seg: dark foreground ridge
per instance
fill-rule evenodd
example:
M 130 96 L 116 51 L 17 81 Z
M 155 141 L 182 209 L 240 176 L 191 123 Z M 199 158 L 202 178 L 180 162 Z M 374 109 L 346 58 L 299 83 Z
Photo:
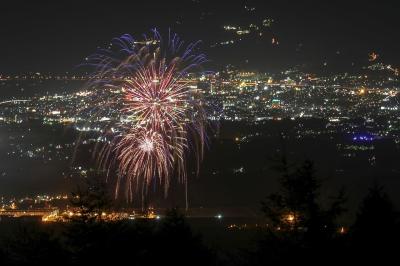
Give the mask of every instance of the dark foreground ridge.
M 75 265 L 115 264 L 138 265 L 272 265 L 292 263 L 310 265 L 323 263 L 328 265 L 349 262 L 367 262 L 384 263 L 396 258 L 396 246 L 392 244 L 400 235 L 399 216 L 389 198 L 380 185 L 374 184 L 360 205 L 355 221 L 351 226 L 341 226 L 339 221 L 345 210 L 346 197 L 344 191 L 340 191 L 326 204 L 321 203 L 320 187 L 324 184 L 315 176 L 313 162 L 305 161 L 300 167 L 290 167 L 283 158 L 278 170 L 282 173 L 279 181 L 280 187 L 277 192 L 266 197 L 262 204 L 265 226 L 253 226 L 249 224 L 223 224 L 224 217 L 202 219 L 186 218 L 176 209 L 171 209 L 160 219 L 124 219 L 111 221 L 94 214 L 110 210 L 110 201 L 102 188 L 91 187 L 85 190 L 80 190 L 79 200 L 71 202 L 82 215 L 72 216 L 68 222 L 44 222 L 27 218 L 3 219 L 0 224 L 1 234 L 0 259 L 1 265 L 46 265 L 50 264 Z

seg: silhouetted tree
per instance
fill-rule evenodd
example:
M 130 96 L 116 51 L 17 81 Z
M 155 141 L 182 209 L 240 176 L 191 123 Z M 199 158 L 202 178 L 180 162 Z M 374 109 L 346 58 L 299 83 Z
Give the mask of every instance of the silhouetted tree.
M 284 169 L 283 174 L 279 181 L 280 185 L 280 192 L 269 195 L 262 203 L 262 209 L 273 228 L 283 232 L 289 232 L 294 234 L 301 232 L 302 236 L 312 237 L 315 232 L 317 236 L 326 235 L 328 238 L 336 227 L 335 221 L 345 210 L 343 206 L 346 200 L 343 189 L 340 191 L 337 197 L 335 197 L 329 208 L 324 209 L 318 201 L 321 184 L 315 173 L 314 167 L 311 161 L 306 160 L 301 166 L 292 172 L 285 166 L 281 169 Z M 323 234 L 320 232 L 328 232 Z
M 91 218 L 96 219 L 101 219 L 101 213 L 109 210 L 112 206 L 112 201 L 107 184 L 103 178 L 96 176 L 90 176 L 84 180 L 86 181 L 83 186 L 78 186 L 75 192 L 72 192 L 72 196 L 71 201 L 72 206 L 78 210 L 82 215 L 80 219 L 87 219 Z M 76 219 L 80 217 L 72 217 Z
M 262 209 L 265 214 L 269 224 L 269 231 L 267 235 L 259 244 L 258 258 L 262 261 L 289 262 L 309 261 L 317 256 L 334 249 L 335 238 L 338 227 L 336 223 L 337 218 L 345 211 L 343 205 L 345 201 L 344 191 L 342 189 L 328 208 L 324 208 L 319 201 L 319 192 L 321 185 L 320 180 L 316 177 L 313 163 L 307 160 L 299 167 L 291 170 L 284 158 L 280 170 L 282 174 L 279 180 L 280 188 L 279 192 L 271 194 L 262 203 Z
M 73 263 L 77 265 L 88 264 L 120 263 L 123 264 L 130 262 L 134 265 L 183 265 L 187 264 L 194 265 L 215 265 L 213 254 L 203 243 L 200 237 L 194 234 L 189 226 L 183 216 L 174 211 L 169 211 L 167 215 L 160 220 L 137 219 L 133 221 L 106 222 L 101 220 L 96 220 L 92 222 L 80 223 L 75 223 L 70 225 L 66 235 L 67 240 L 67 244 L 71 252 L 71 256 Z
M 168 261 L 168 265 L 174 264 L 177 265 L 184 265 L 187 263 L 191 265 L 215 265 L 215 259 L 214 255 L 203 243 L 200 235 L 194 234 L 191 228 L 187 223 L 183 215 L 176 209 L 170 209 L 166 214 L 157 230 L 158 250 L 157 254 L 161 255 L 160 263 Z
M 381 262 L 381 263 L 386 260 L 397 259 L 398 245 L 395 244 L 398 240 L 400 236 L 399 217 L 389 196 L 384 192 L 383 187 L 375 183 L 369 190 L 367 195 L 362 202 L 358 211 L 354 225 L 351 229 L 352 242 L 352 246 L 355 251 L 354 254 L 356 260 L 364 259 L 370 262 L 374 261 Z
M 59 238 L 57 235 L 47 228 L 31 227 L 25 226 L 17 230 L 13 236 L 5 241 L 5 250 L 4 254 L 6 257 L 5 265 L 49 265 L 58 261 L 63 261 L 63 263 L 68 264 L 69 260 L 68 253 L 64 250 Z

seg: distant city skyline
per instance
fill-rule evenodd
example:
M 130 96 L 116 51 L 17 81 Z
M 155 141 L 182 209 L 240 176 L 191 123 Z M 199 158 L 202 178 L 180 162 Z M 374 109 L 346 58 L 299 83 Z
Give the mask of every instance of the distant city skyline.
M 399 75 L 392 66 L 376 62 L 369 62 L 356 74 L 336 74 L 320 76 L 291 69 L 277 74 L 232 70 L 188 77 L 186 82 L 202 90 L 208 103 L 213 106 L 215 112 L 211 113 L 208 119 L 221 122 L 221 132 L 211 140 L 213 146 L 206 153 L 206 159 L 198 178 L 191 177 L 189 181 L 191 205 L 195 206 L 248 206 L 253 209 L 264 191 L 273 188 L 275 172 L 263 168 L 274 163 L 270 160 L 281 150 L 281 133 L 290 144 L 288 148 L 294 162 L 306 157 L 316 160 L 318 173 L 323 176 L 331 176 L 331 188 L 345 183 L 351 192 L 351 207 L 378 172 L 379 180 L 393 189 L 397 186 L 396 174 L 400 171 L 396 163 L 399 152 L 397 146 L 400 142 L 399 127 L 400 98 Z M 2 76 L 3 92 L 9 92 L 8 96 L 3 93 L 0 105 L 0 145 L 3 161 L 9 162 L 0 169 L 1 179 L 0 195 L 19 196 L 33 195 L 37 193 L 68 193 L 76 180 L 96 172 L 96 168 L 92 161 L 73 162 L 72 158 L 77 134 L 83 131 L 97 136 L 109 119 L 124 122 L 115 110 L 103 110 L 110 115 L 91 117 L 90 113 L 77 115 L 76 111 L 91 102 L 91 93 L 84 87 L 88 77 L 71 74 L 56 74 L 34 73 L 19 75 Z M 98 142 L 98 138 L 88 138 L 85 143 L 89 146 Z M 164 202 L 168 202 L 178 196 L 174 193 Z M 156 197 L 157 204 L 163 205 L 164 201 Z M 231 197 L 226 197 L 219 191 L 225 191 Z M 81 157 L 91 158 L 85 151 Z M 353 179 L 356 173 L 364 178 Z M 239 178 L 244 183 L 236 183 Z M 400 199 L 394 195 L 396 203 Z

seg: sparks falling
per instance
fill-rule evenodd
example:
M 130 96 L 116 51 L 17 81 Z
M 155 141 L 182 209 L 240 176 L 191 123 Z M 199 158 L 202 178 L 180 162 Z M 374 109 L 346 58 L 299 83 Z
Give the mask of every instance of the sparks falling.
M 95 67 L 96 71 L 92 76 L 89 86 L 94 89 L 98 111 L 93 111 L 99 118 L 106 108 L 116 109 L 120 116 L 118 123 L 111 123 L 106 127 L 113 130 L 103 130 L 106 141 L 102 147 L 96 150 L 96 154 L 100 167 L 109 170 L 116 167 L 118 174 L 115 192 L 116 198 L 122 189 L 130 201 L 135 195 L 140 194 L 143 203 L 151 184 L 160 184 L 166 196 L 173 177 L 187 188 L 186 159 L 188 152 L 195 154 L 198 165 L 202 158 L 206 138 L 207 116 L 202 97 L 202 92 L 198 90 L 196 86 L 191 86 L 188 75 L 199 71 L 199 67 L 206 61 L 205 56 L 197 52 L 199 43 L 193 43 L 185 46 L 176 34 L 168 33 L 168 39 L 165 43 L 157 31 L 153 30 L 150 38 L 144 35 L 144 41 L 136 41 L 131 35 L 124 35 L 113 40 L 108 49 L 104 49 L 87 59 L 89 64 Z

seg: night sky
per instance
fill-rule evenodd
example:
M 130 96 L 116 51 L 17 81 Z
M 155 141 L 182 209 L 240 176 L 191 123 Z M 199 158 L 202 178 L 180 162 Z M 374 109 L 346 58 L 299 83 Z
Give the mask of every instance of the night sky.
M 324 62 L 328 63 L 329 71 L 348 71 L 367 62 L 369 53 L 375 51 L 386 64 L 400 65 L 400 56 L 398 52 L 400 41 L 398 30 L 400 23 L 398 19 L 399 5 L 396 1 L 217 1 L 194 0 L 178 1 L 154 1 L 66 1 L 62 3 L 51 1 L 9 1 L 2 3 L 0 11 L 0 69 L 1 73 L 42 72 L 53 72 L 76 71 L 75 67 L 83 61 L 85 57 L 95 52 L 96 47 L 105 47 L 112 38 L 128 32 L 140 39 L 142 34 L 155 27 L 165 33 L 169 28 L 176 32 L 186 40 L 203 40 L 202 47 L 207 53 L 215 69 L 230 63 L 242 68 L 274 72 L 298 65 L 303 66 L 305 70 L 318 71 Z M 266 30 L 261 38 L 251 35 L 235 45 L 211 48 L 212 43 L 233 39 L 223 29 L 224 25 L 247 26 L 251 23 L 259 23 L 266 18 L 274 19 L 274 23 Z M 279 45 L 271 45 L 272 37 L 279 41 Z

